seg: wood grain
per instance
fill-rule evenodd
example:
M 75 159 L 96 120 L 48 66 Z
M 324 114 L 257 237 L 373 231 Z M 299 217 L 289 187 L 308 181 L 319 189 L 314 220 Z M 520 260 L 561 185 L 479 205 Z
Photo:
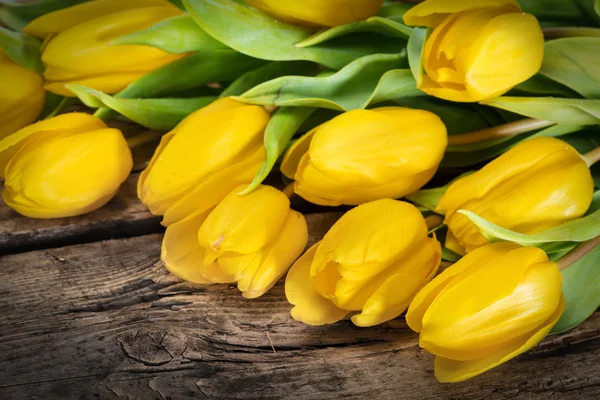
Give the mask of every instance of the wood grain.
M 479 377 L 460 384 L 447 385 L 436 383 L 432 371 L 432 357 L 419 348 L 417 338 L 400 319 L 376 328 L 357 328 L 348 321 L 325 327 L 308 327 L 291 319 L 281 282 L 266 295 L 256 300 L 244 300 L 235 287 L 224 285 L 200 286 L 183 283 L 169 274 L 158 261 L 161 235 L 155 234 L 126 239 L 112 240 L 0 257 L 0 399 L 185 399 L 274 399 L 279 398 L 324 399 L 375 397 L 385 399 L 500 399 L 511 398 L 534 399 L 600 398 L 600 314 L 596 313 L 580 327 L 565 334 L 549 337 L 536 349 Z M 336 219 L 336 216 L 309 216 L 312 242 L 317 240 Z

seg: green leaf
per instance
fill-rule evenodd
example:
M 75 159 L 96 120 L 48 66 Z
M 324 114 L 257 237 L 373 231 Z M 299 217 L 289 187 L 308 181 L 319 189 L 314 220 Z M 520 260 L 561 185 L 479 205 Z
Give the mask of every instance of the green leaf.
M 600 274 L 598 268 L 600 265 L 600 246 L 596 246 L 595 248 L 579 260 L 561 272 L 562 274 L 562 288 L 565 301 L 565 309 L 561 317 L 550 333 L 559 333 L 564 332 L 573 328 L 585 321 L 600 305 Z
M 198 24 L 209 34 L 219 41 L 236 50 L 256 58 L 277 61 L 304 60 L 316 62 L 330 68 L 339 69 L 353 60 L 369 54 L 382 53 L 398 53 L 404 46 L 403 41 L 394 38 L 372 33 L 357 33 L 345 35 L 308 48 L 297 47 L 296 45 L 310 37 L 313 33 L 308 29 L 279 21 L 267 14 L 232 0 L 183 0 L 187 10 Z
M 251 183 L 242 193 L 245 194 L 250 192 L 260 185 L 271 171 L 280 155 L 281 155 L 292 138 L 302 124 L 315 110 L 315 108 L 309 107 L 283 107 L 276 111 L 270 120 L 266 128 L 264 136 L 264 142 L 267 155 L 267 160 L 262 165 Z
M 441 163 L 441 167 L 446 168 L 471 166 L 489 160 L 498 156 L 522 141 L 536 137 L 543 136 L 548 136 L 555 137 L 567 135 L 582 130 L 586 126 L 574 125 L 565 125 L 557 124 L 541 130 L 535 133 L 530 133 L 469 144 L 454 146 L 450 146 L 446 149 L 446 153 Z
M 538 73 L 526 81 L 518 85 L 510 91 L 507 95 L 508 96 L 516 95 L 524 97 L 547 96 L 557 97 L 576 98 L 580 95 L 575 91 L 547 77 Z
M 379 16 L 386 18 L 393 19 L 399 21 L 403 21 L 403 15 L 410 9 L 415 5 L 413 4 L 401 2 L 392 2 L 394 3 L 384 4 L 377 14 Z
M 177 99 L 125 99 L 114 97 L 84 86 L 75 84 L 68 84 L 67 87 L 77 95 L 87 106 L 96 108 L 103 107 L 107 107 L 117 112 L 131 120 L 150 129 L 165 131 L 171 130 L 186 117 L 193 112 L 207 105 L 216 99 L 216 97 L 208 97 Z
M 234 96 L 238 96 L 260 84 L 282 76 L 295 75 L 314 75 L 317 71 L 318 65 L 314 63 L 306 61 L 289 61 L 285 62 L 271 62 L 257 68 L 249 71 L 243 74 L 233 82 L 222 92 L 221 97 Z
M 0 0 L 0 25 L 3 24 L 13 30 L 20 31 L 32 20 L 48 13 L 85 2 L 86 0 L 32 0 L 26 1 L 4 0 Z
M 542 20 L 573 21 L 580 21 L 584 16 L 573 1 L 557 0 L 518 0 L 518 2 L 524 12 L 535 15 L 538 19 Z
M 439 202 L 445 193 L 452 183 L 463 177 L 468 176 L 476 171 L 469 171 L 460 175 L 445 185 L 437 188 L 422 189 L 406 197 L 406 199 L 414 203 L 427 209 L 435 212 Z
M 464 210 L 457 211 L 466 216 L 478 227 L 480 231 L 486 238 L 492 242 L 499 241 L 511 241 L 526 246 L 534 246 L 544 249 L 547 244 L 555 242 L 583 242 L 594 238 L 600 234 L 600 210 L 586 216 L 534 234 L 524 234 L 512 231 L 492 223 L 470 211 Z
M 545 47 L 543 63 L 539 73 L 572 89 L 587 98 L 594 99 L 600 98 L 600 51 L 600 38 L 592 37 L 571 37 L 553 40 L 546 42 Z
M 0 26 L 0 49 L 12 60 L 21 66 L 39 74 L 42 74 L 45 69 L 41 60 L 41 41 L 30 35 L 18 32 L 14 32 Z
M 596 125 L 600 123 L 600 100 L 578 99 L 567 99 L 536 97 L 498 97 L 498 98 L 481 102 L 483 104 L 513 112 L 532 118 L 551 121 L 557 123 L 563 124 L 584 125 Z
M 393 69 L 402 67 L 405 63 L 404 54 L 393 55 L 383 54 L 376 54 L 363 57 L 352 62 L 337 72 L 327 76 L 308 77 L 290 76 L 281 77 L 258 85 L 241 96 L 239 100 L 255 104 L 282 106 L 307 106 L 343 110 L 362 109 L 369 105 L 375 97 L 378 101 L 385 100 L 385 96 L 399 97 L 403 95 L 414 95 L 422 93 L 417 91 L 412 77 L 407 73 L 397 72 L 390 74 L 383 80 L 384 74 Z M 385 88 L 381 88 L 380 81 L 386 84 Z
M 209 53 L 216 50 L 229 49 L 225 45 L 214 39 L 200 28 L 189 15 L 181 15 L 164 20 L 144 30 L 120 37 L 112 43 L 117 45 L 130 44 L 144 45 L 158 48 L 170 53 L 176 54 L 180 53 L 195 52 Z
M 408 58 L 410 69 L 417 83 L 420 83 L 423 79 L 423 73 L 424 75 L 422 53 L 427 39 L 432 30 L 424 28 L 414 28 L 407 45 Z
M 332 39 L 353 33 L 364 32 L 371 32 L 406 39 L 410 36 L 412 29 L 403 24 L 387 18 L 379 17 L 372 17 L 364 21 L 360 21 L 346 24 L 319 31 L 302 41 L 296 44 L 296 47 L 305 48 L 320 44 Z
M 594 10 L 597 15 L 600 16 L 600 0 L 595 0 L 594 5 Z
M 600 26 L 600 16 L 597 11 L 597 1 L 593 0 L 573 0 L 575 4 L 579 9 L 582 14 L 588 18 L 591 23 L 597 25 L 595 26 Z

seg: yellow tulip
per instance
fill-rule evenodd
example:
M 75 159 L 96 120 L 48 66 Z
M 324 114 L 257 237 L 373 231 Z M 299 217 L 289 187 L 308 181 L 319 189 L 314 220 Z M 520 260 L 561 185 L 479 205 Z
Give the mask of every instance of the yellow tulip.
M 530 349 L 542 340 L 559 319 L 564 309 L 560 271 L 554 263 L 548 261 L 546 254 L 538 248 L 524 247 L 508 242 L 487 244 L 470 253 L 436 277 L 419 292 L 410 305 L 406 317 L 408 325 L 420 335 L 420 346 L 436 356 L 434 364 L 435 375 L 440 382 L 458 382 L 480 374 L 505 362 Z
M 42 56 L 45 67 L 46 90 L 65 96 L 74 96 L 64 85 L 73 83 L 80 84 L 111 94 L 119 92 L 135 80 L 160 67 L 184 56 L 179 54 L 170 54 L 154 47 L 138 45 L 117 45 L 112 42 L 126 35 L 148 28 L 165 19 L 184 13 L 167 0 L 95 0 L 50 13 L 36 19 L 24 28 L 24 32 L 45 39 Z
M 447 134 L 445 126 L 435 114 L 427 111 L 396 107 L 386 107 L 370 110 L 355 110 L 347 112 L 317 127 L 298 140 L 288 151 L 282 163 L 281 170 L 288 178 L 296 180 L 294 187 L 296 193 L 311 202 L 322 205 L 335 206 L 342 204 L 354 205 L 383 198 L 399 198 L 417 191 L 434 175 L 443 156 L 447 143 Z
M 423 53 L 424 77 L 417 84 L 418 88 L 431 95 L 447 100 L 459 102 L 475 102 L 500 96 L 537 73 L 541 66 L 544 48 L 543 34 L 536 18 L 530 14 L 522 13 L 516 0 L 426 0 L 406 12 L 403 17 L 407 25 L 426 26 L 434 30 L 426 41 Z
M 565 142 L 552 137 L 541 137 L 522 142 L 475 173 L 459 179 L 450 186 L 438 204 L 437 211 L 445 215 L 445 222 L 449 229 L 445 246 L 459 255 L 489 243 L 469 219 L 457 211 L 462 210 L 471 211 L 495 224 L 521 233 L 532 234 L 580 217 L 585 213 L 591 204 L 594 185 L 590 171 L 585 161 L 577 151 Z
M 336 322 L 351 312 L 359 312 L 351 317 L 356 326 L 372 326 L 396 318 L 406 309 L 414 296 L 436 273 L 441 260 L 441 244 L 434 238 L 428 237 L 428 228 L 420 212 L 409 203 L 388 199 L 382 199 L 358 206 L 347 213 L 333 226 L 320 243 L 314 246 L 293 265 L 286 279 L 285 290 L 288 301 L 294 305 L 291 314 L 293 318 L 310 325 L 319 325 Z
M 236 188 L 228 195 L 211 211 L 200 210 L 167 228 L 162 247 L 162 259 L 167 269 L 180 278 L 196 283 L 237 283 L 245 298 L 256 298 L 268 291 L 284 274 L 305 248 L 308 238 L 307 225 L 303 215 L 289 208 L 289 200 L 285 194 L 271 187 L 262 185 L 247 195 L 238 195 L 247 185 L 243 185 Z
M 172 131 L 164 136 L 149 165 L 141 175 L 138 182 L 138 196 L 154 215 L 164 215 L 163 224 L 167 226 L 184 218 L 194 212 L 210 210 L 236 187 L 244 183 L 249 184 L 266 158 L 266 153 L 263 143 L 263 134 L 270 117 L 263 107 L 244 104 L 228 98 L 222 98 L 191 114 Z
M 34 218 L 57 218 L 79 215 L 98 209 L 110 200 L 127 177 L 132 167 L 132 155 L 120 130 L 109 128 L 99 119 L 90 115 L 81 113 L 69 113 L 35 123 L 7 137 L 0 142 L 0 176 L 5 180 L 3 198 L 7 205 L 23 215 Z
M 376 14 L 383 4 L 384 0 L 329 0 L 325 1 L 315 0 L 244 0 L 250 5 L 258 9 L 268 13 L 281 20 L 289 23 L 308 26 L 325 26 L 332 27 L 366 19 Z
M 43 78 L 39 75 L 19 65 L 13 61 L 4 53 L 0 49 L 0 94 L 0 140 L 7 136 L 32 123 L 36 120 L 44 105 L 45 99 L 45 93 L 43 83 Z

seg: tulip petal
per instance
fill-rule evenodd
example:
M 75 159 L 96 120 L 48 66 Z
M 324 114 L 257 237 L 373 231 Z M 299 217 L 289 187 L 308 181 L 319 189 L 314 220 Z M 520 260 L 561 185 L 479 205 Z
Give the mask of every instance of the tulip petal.
M 187 194 L 168 207 L 164 213 L 162 224 L 167 226 L 180 220 L 195 210 L 206 209 L 210 209 L 214 207 L 233 190 L 241 185 L 251 182 L 256 173 L 266 158 L 266 153 L 263 145 L 259 144 L 256 148 L 250 149 L 249 154 L 244 154 L 239 157 L 240 161 L 226 167 L 207 176 L 206 179 L 200 182 Z
M 245 298 L 256 298 L 267 292 L 287 271 L 294 262 L 302 253 L 306 247 L 308 239 L 308 231 L 306 221 L 303 215 L 293 210 L 290 210 L 279 234 L 274 241 L 265 247 L 263 251 L 265 255 L 264 260 L 254 275 L 247 290 L 242 293 Z
M 262 185 L 247 195 L 238 195 L 246 187 L 242 185 L 235 189 L 219 203 L 203 224 L 198 233 L 200 245 L 206 248 L 211 248 L 219 254 L 229 251 L 244 254 L 249 254 L 257 251 L 273 241 L 279 234 L 288 213 L 290 203 L 286 195 L 274 188 Z
M 515 340 L 507 347 L 490 355 L 467 361 L 458 361 L 438 356 L 435 358 L 434 367 L 434 372 L 438 381 L 443 382 L 460 382 L 480 374 L 505 362 L 523 353 L 536 346 L 549 332 L 559 319 L 564 309 L 565 303 L 561 295 L 560 303 L 550 318 L 532 335 L 525 335 Z
M 166 0 L 96 0 L 69 7 L 53 12 L 45 14 L 29 23 L 23 30 L 24 32 L 43 39 L 53 34 L 56 34 L 78 25 L 94 19 L 128 10 L 150 7 L 161 7 L 176 8 L 173 4 Z
M 516 0 L 496 0 L 492 1 L 488 0 L 428 0 L 414 6 L 403 15 L 404 23 L 410 26 L 425 26 L 434 28 L 438 26 L 448 15 L 478 8 L 490 8 L 510 6 L 514 12 L 519 12 L 520 8 Z
M 318 242 L 296 261 L 289 271 L 285 283 L 285 291 L 287 300 L 294 306 L 290 312 L 292 317 L 296 320 L 309 325 L 321 325 L 334 323 L 344 318 L 348 313 L 348 311 L 337 308 L 331 301 L 319 295 L 314 289 L 312 281 L 310 278 L 310 266 L 319 245 Z
M 147 197 L 146 180 L 149 173 L 157 159 L 173 137 L 175 133 L 174 132 L 170 132 L 163 135 L 147 167 L 141 172 L 137 182 L 137 193 L 138 197 L 149 209 L 152 214 L 156 215 L 160 215 L 165 212 L 164 205 L 150 201 Z
M 420 332 L 422 328 L 422 323 L 424 315 L 438 295 L 448 286 L 456 276 L 467 269 L 476 268 L 482 268 L 490 262 L 508 251 L 518 248 L 520 246 L 510 242 L 501 242 L 479 248 L 468 254 L 460 260 L 446 269 L 420 290 L 411 303 L 406 314 L 406 320 L 409 327 L 416 332 Z
M 289 179 L 295 179 L 296 172 L 303 156 L 307 153 L 314 134 L 317 128 L 315 128 L 303 135 L 292 144 L 287 151 L 281 163 L 280 171 Z

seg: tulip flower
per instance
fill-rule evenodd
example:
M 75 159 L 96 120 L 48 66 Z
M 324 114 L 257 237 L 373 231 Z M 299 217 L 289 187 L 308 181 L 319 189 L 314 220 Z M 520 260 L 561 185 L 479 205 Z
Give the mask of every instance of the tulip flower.
M 234 189 L 211 211 L 200 210 L 167 228 L 162 247 L 162 259 L 167 269 L 180 278 L 196 283 L 237 283 L 245 298 L 255 298 L 264 294 L 281 278 L 304 249 L 308 239 L 307 225 L 303 215 L 289 208 L 290 202 L 286 195 L 272 187 L 260 185 L 257 189 L 246 195 L 237 194 L 247 186 L 243 185 Z
M 266 158 L 266 153 L 263 143 L 263 134 L 270 117 L 268 113 L 263 107 L 241 103 L 229 98 L 222 98 L 193 113 L 180 123 L 175 129 L 164 136 L 149 165 L 141 175 L 138 182 L 138 196 L 154 215 L 164 215 L 163 224 L 167 226 L 182 219 L 192 213 L 211 209 L 236 187 L 244 183 L 249 184 Z
M 0 50 L 0 94 L 0 140 L 26 126 L 32 123 L 36 120 L 44 105 L 45 99 L 45 95 L 43 83 L 43 78 L 39 75 L 19 65 L 9 58 L 5 53 Z
M 110 200 L 116 193 L 120 185 L 127 177 L 132 167 L 132 155 L 120 130 L 109 128 L 99 119 L 90 115 L 81 113 L 69 113 L 41 121 L 22 129 L 0 141 L 0 178 L 5 178 L 4 191 L 2 196 L 7 205 L 25 216 L 35 218 L 58 218 L 79 215 L 98 209 Z
M 591 204 L 594 185 L 590 171 L 585 160 L 575 149 L 565 142 L 551 137 L 539 137 L 522 142 L 476 172 L 452 183 L 439 202 L 436 211 L 445 215 L 445 222 L 448 226 L 448 233 L 445 247 L 459 254 L 464 254 L 489 242 L 469 219 L 457 211 L 468 210 L 495 224 L 514 231 L 527 234 L 535 233 L 583 216 Z
M 183 12 L 167 0 L 95 0 L 50 13 L 36 19 L 25 27 L 24 31 L 45 40 L 42 57 L 45 68 L 46 89 L 63 96 L 75 96 L 65 85 L 74 83 L 81 84 L 109 94 L 117 93 L 139 78 L 160 67 L 184 56 L 179 54 L 170 54 L 154 47 L 139 45 L 122 45 L 113 43 L 124 36 L 146 29 L 165 19 L 183 14 Z
M 298 140 L 288 151 L 282 163 L 281 170 L 288 178 L 295 179 L 294 191 L 308 201 L 321 205 L 336 206 L 341 204 L 354 205 L 383 198 L 399 198 L 417 191 L 434 175 L 443 156 L 447 142 L 447 134 L 445 126 L 435 114 L 427 111 L 396 107 L 386 107 L 369 110 L 355 110 L 347 112 L 317 127 Z
M 331 27 L 341 25 L 366 19 L 376 14 L 383 4 L 384 0 L 330 0 L 326 1 L 314 0 L 245 0 L 246 3 L 258 9 L 268 13 L 281 20 L 289 23 L 307 26 L 324 26 Z
M 420 212 L 412 204 L 390 199 L 382 199 L 361 205 L 347 212 L 331 229 L 318 244 L 314 246 L 294 264 L 287 277 L 285 287 L 287 300 L 295 306 L 291 312 L 292 318 L 311 325 L 319 325 L 336 322 L 351 312 L 359 312 L 351 317 L 354 324 L 363 327 L 376 325 L 397 317 L 406 309 L 414 296 L 436 273 L 441 261 L 441 244 L 434 238 L 428 237 L 428 227 Z
M 556 264 L 550 262 L 542 250 L 532 247 L 524 247 L 508 242 L 500 242 L 481 247 L 467 255 L 436 277 L 419 292 L 410 305 L 406 317 L 409 327 L 420 334 L 419 339 L 420 346 L 435 355 L 434 370 L 436 378 L 442 382 L 458 382 L 480 374 L 505 362 L 530 349 L 540 342 L 556 323 L 564 310 L 560 272 Z
M 417 84 L 418 88 L 431 95 L 444 99 L 457 102 L 475 102 L 500 96 L 515 86 L 536 74 L 541 67 L 544 48 L 544 38 L 538 22 L 534 16 L 522 12 L 516 0 L 427 0 L 410 9 L 403 17 L 406 24 L 433 28 L 433 32 L 426 41 L 422 55 L 424 75 Z

